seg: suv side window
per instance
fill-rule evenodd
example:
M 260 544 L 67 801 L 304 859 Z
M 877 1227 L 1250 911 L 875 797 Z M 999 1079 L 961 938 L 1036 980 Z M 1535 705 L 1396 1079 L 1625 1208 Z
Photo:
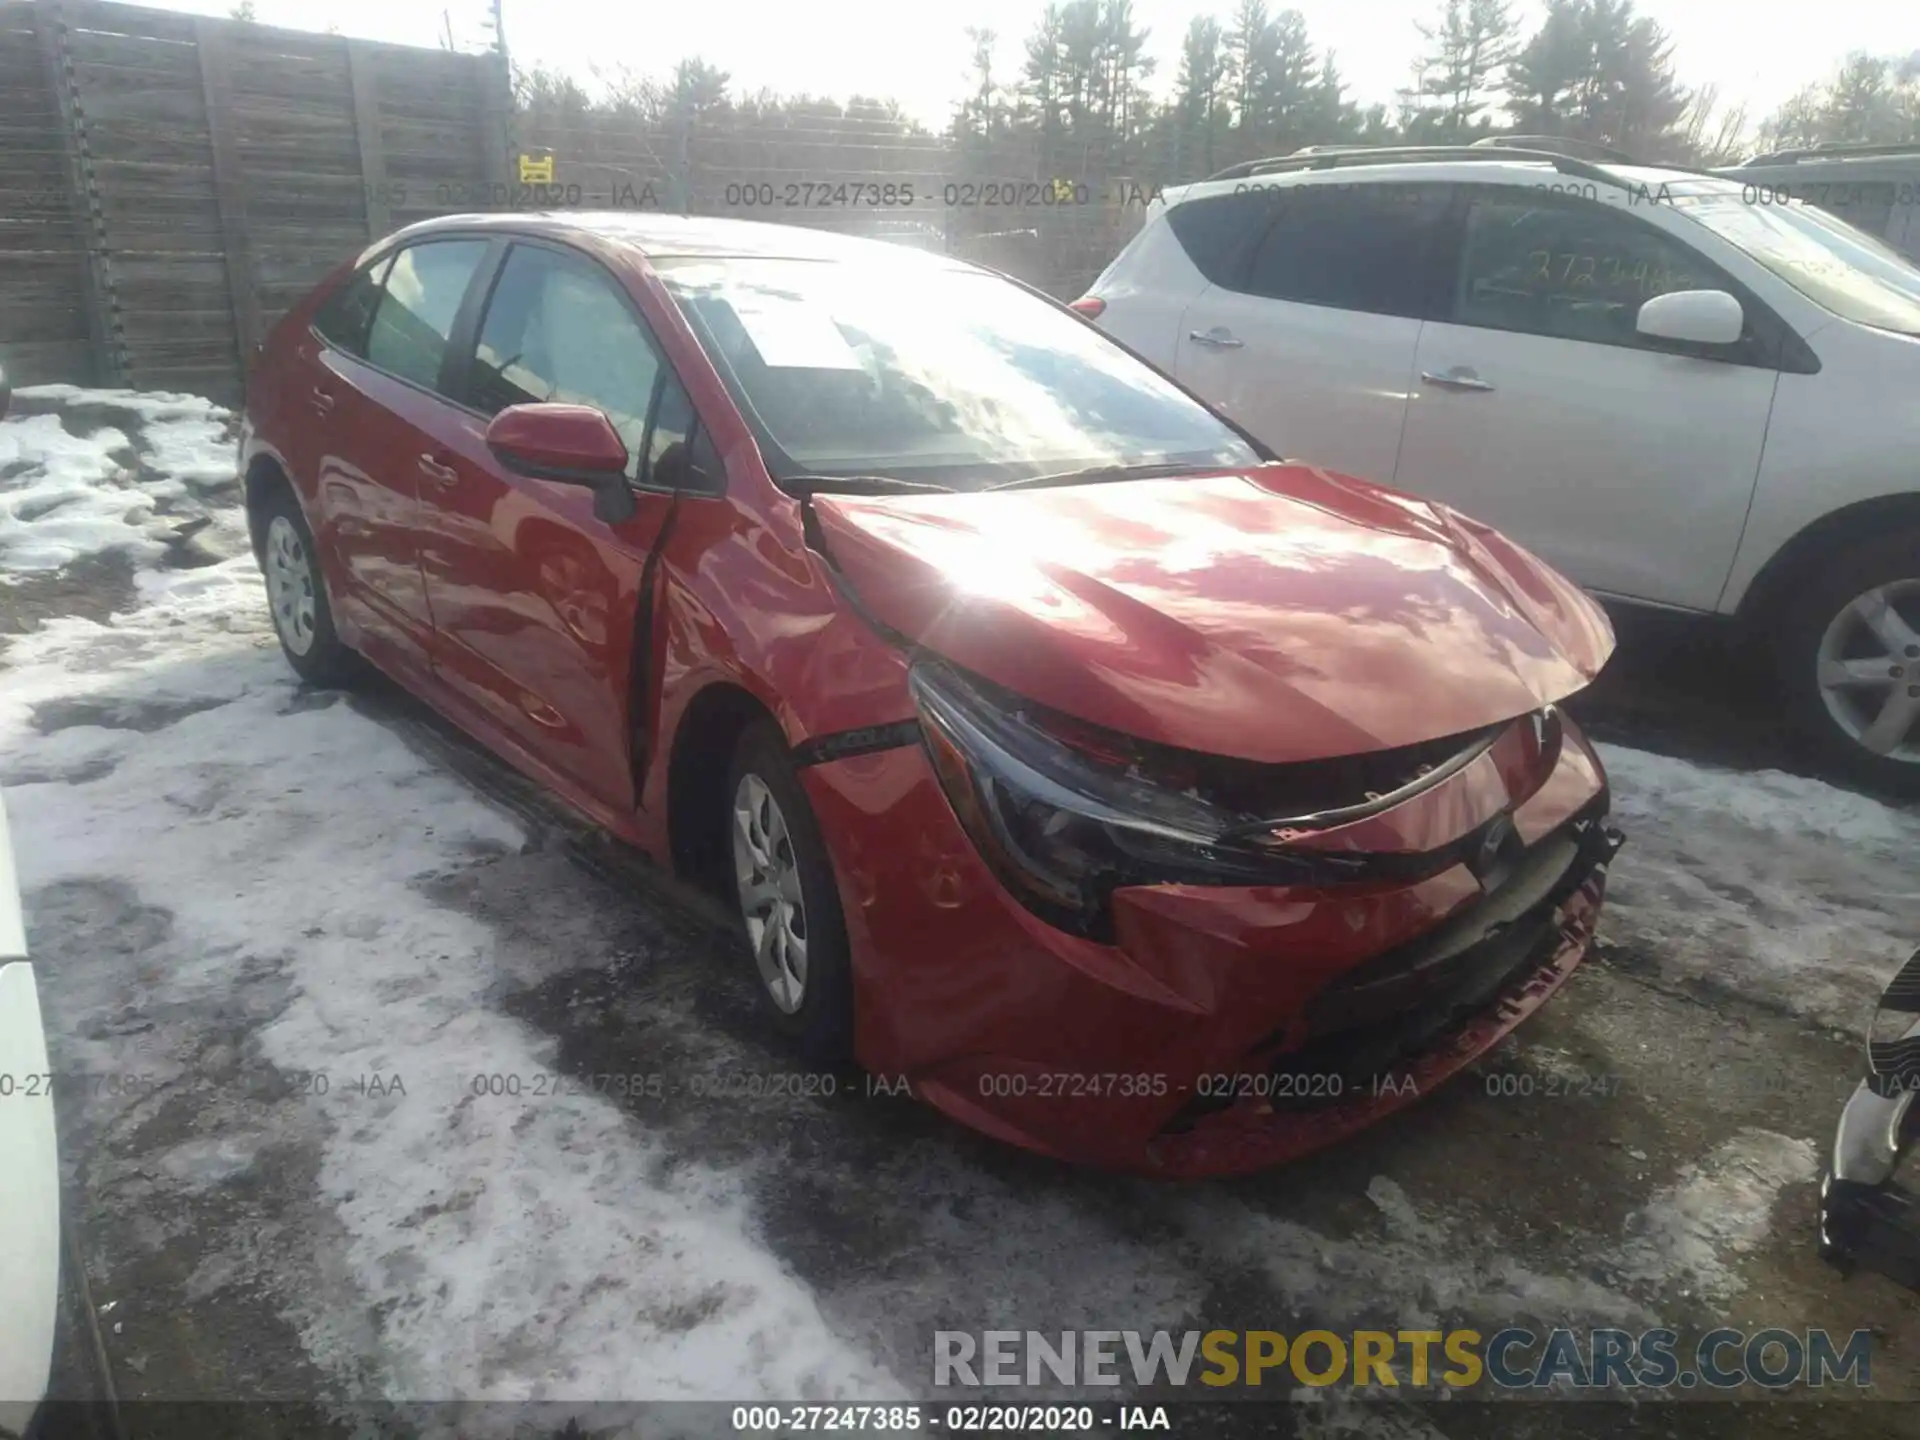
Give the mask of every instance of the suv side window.
M 451 333 L 471 278 L 489 247 L 484 240 L 424 241 L 401 250 L 395 257 L 373 316 L 365 350 L 368 362 L 423 387 L 436 390 Z
M 1452 187 L 1443 184 L 1333 182 L 1292 185 L 1275 193 L 1280 203 L 1270 208 L 1272 219 L 1256 248 L 1243 290 L 1268 298 L 1355 311 L 1416 318 L 1432 317 L 1444 301 L 1446 232 Z
M 628 480 L 644 481 L 651 458 L 647 449 L 648 424 L 656 387 L 666 370 L 650 339 L 613 281 L 593 262 L 540 246 L 517 244 L 508 253 L 481 324 L 470 386 L 470 404 L 488 416 L 514 404 L 554 401 L 590 405 L 606 414 L 628 448 Z M 680 439 L 693 413 L 687 404 Z
M 390 253 L 356 272 L 317 309 L 312 322 L 315 329 L 334 347 L 360 358 L 365 358 L 366 340 L 372 315 L 381 295 L 381 285 L 394 255 Z
M 1754 303 L 1710 261 L 1676 239 L 1646 223 L 1594 201 L 1548 193 L 1492 189 L 1474 194 L 1468 210 L 1452 313 L 1452 323 L 1592 343 L 1671 351 L 1673 344 L 1639 335 L 1634 328 L 1641 304 L 1657 295 L 1688 289 L 1727 289 L 1741 296 L 1749 317 L 1741 344 L 1706 357 L 1760 363 Z

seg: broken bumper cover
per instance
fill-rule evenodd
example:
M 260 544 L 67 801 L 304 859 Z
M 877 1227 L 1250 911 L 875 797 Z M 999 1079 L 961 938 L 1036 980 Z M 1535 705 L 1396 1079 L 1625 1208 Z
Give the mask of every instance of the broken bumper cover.
M 1417 879 L 1316 886 L 1149 885 L 1115 891 L 1112 943 L 1075 936 L 1037 919 L 1001 888 L 966 837 L 919 745 L 812 766 L 803 774 L 838 870 L 854 960 L 857 1053 L 868 1070 L 911 1091 L 967 1125 L 1017 1145 L 1086 1164 L 1167 1176 L 1241 1173 L 1265 1168 L 1327 1145 L 1409 1104 L 1492 1047 L 1562 985 L 1589 949 L 1618 835 L 1607 823 L 1607 791 L 1598 758 L 1571 724 L 1551 775 L 1522 799 L 1498 804 L 1532 861 L 1490 893 L 1463 862 Z M 1469 786 L 1492 784 L 1485 769 L 1423 796 L 1405 827 L 1449 844 Z

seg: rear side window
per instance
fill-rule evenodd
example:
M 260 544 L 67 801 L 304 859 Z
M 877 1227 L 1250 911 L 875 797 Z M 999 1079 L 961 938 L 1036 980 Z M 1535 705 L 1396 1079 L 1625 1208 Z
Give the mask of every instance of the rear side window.
M 393 257 L 388 253 L 371 265 L 358 271 L 317 309 L 314 318 L 314 327 L 332 346 L 364 359 L 367 334 L 372 315 L 381 293 L 381 284 Z
M 1234 289 L 1244 289 L 1241 279 L 1249 252 L 1275 208 L 1273 190 L 1263 188 L 1191 200 L 1173 207 L 1167 216 L 1170 228 L 1193 263 L 1210 283 Z
M 436 388 L 453 326 L 469 283 L 488 246 L 481 240 L 427 241 L 401 250 L 394 260 L 372 320 L 365 353 L 369 362 L 426 388 Z
M 1294 186 L 1276 193 L 1283 198 L 1253 254 L 1244 290 L 1263 297 L 1348 310 L 1417 318 L 1434 316 L 1443 305 L 1448 280 L 1446 227 L 1451 191 L 1445 184 L 1339 183 Z

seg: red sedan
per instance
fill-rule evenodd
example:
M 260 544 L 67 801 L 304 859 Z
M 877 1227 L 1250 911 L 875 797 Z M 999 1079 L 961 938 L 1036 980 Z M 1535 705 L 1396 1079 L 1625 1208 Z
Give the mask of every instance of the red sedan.
M 1407 1103 L 1490 1047 L 1565 980 L 1590 943 L 1616 836 L 1600 762 L 1557 704 L 1596 675 L 1614 643 L 1606 618 L 1581 591 L 1500 535 L 1435 504 L 1273 456 L 1248 435 L 1062 306 L 1003 278 L 917 251 L 790 227 L 633 215 L 452 217 L 403 230 L 341 268 L 275 327 L 252 377 L 243 445 L 247 501 L 279 639 L 303 678 L 333 684 L 367 659 L 612 832 L 737 904 L 770 1021 L 813 1060 L 859 1063 L 983 1132 L 1075 1160 L 1170 1175 L 1247 1170 L 1303 1153 Z

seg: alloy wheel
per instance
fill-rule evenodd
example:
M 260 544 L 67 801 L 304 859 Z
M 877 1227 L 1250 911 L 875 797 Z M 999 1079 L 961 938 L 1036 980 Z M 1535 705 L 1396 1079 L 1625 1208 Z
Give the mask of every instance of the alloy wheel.
M 269 526 L 266 539 L 266 576 L 274 623 L 280 638 L 295 655 L 306 656 L 315 642 L 315 580 L 307 546 L 291 521 L 284 515 L 275 515 Z
M 1834 723 L 1854 742 L 1873 755 L 1920 766 L 1920 579 L 1905 579 L 1882 584 L 1859 595 L 1836 615 L 1823 634 L 1816 660 L 1821 696 Z
M 787 822 L 770 787 L 757 774 L 749 773 L 740 777 L 733 804 L 732 848 L 740 908 L 763 984 L 782 1013 L 796 1014 L 805 1000 L 807 977 L 807 924 L 799 867 Z

